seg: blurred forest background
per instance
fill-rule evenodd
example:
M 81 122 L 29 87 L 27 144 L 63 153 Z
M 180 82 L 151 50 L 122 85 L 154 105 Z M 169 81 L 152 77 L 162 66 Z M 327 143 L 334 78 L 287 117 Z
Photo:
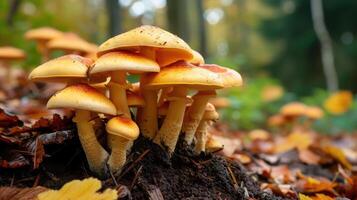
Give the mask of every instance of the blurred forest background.
M 230 122 L 232 127 L 247 129 L 265 125 L 266 117 L 277 111 L 286 102 L 299 100 L 311 105 L 317 105 L 322 107 L 331 94 L 326 89 L 326 84 L 321 57 L 321 46 L 314 28 L 309 0 L 142 0 L 63 0 L 59 1 L 37 0 L 1 0 L 0 5 L 0 46 L 10 45 L 24 49 L 28 54 L 27 62 L 20 64 L 25 68 L 30 69 L 40 63 L 40 56 L 36 51 L 35 43 L 26 41 L 22 35 L 29 29 L 44 26 L 50 26 L 63 31 L 68 31 L 77 33 L 89 41 L 99 44 L 112 36 L 143 24 L 149 24 L 162 27 L 180 36 L 203 55 L 208 63 L 216 63 L 236 69 L 242 74 L 246 85 L 241 89 L 226 91 L 222 94 L 231 100 L 230 108 L 223 111 L 223 116 L 226 121 Z M 357 0 L 323 0 L 323 9 L 326 26 L 331 38 L 335 65 L 340 89 L 354 94 L 357 90 L 357 43 L 355 39 L 357 32 Z M 327 113 L 325 118 L 316 123 L 317 127 L 326 132 L 354 131 L 357 126 L 357 105 L 354 101 L 346 104 L 347 110 L 342 113 Z

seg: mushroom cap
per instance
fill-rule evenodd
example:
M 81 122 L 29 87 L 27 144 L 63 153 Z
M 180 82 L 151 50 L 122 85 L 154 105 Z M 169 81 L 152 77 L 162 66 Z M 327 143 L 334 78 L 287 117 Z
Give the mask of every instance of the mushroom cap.
M 324 113 L 322 109 L 316 106 L 307 106 L 305 110 L 305 116 L 311 119 L 316 119 L 314 120 L 322 118 L 324 115 Z
M 144 25 L 121 34 L 109 39 L 100 45 L 98 53 L 99 57 L 100 56 L 107 53 L 112 51 L 123 50 L 128 50 L 137 52 L 143 47 L 149 47 L 154 49 L 156 53 L 156 60 L 160 66 L 165 66 L 179 60 L 189 60 L 193 57 L 191 48 L 181 39 L 175 35 L 168 32 L 160 28 L 154 26 Z
M 159 73 L 148 73 L 141 76 L 140 85 L 145 89 L 158 89 L 173 86 L 181 86 L 186 87 L 191 89 L 202 90 L 208 90 L 219 89 L 223 87 L 222 81 L 217 74 L 211 72 L 202 68 L 193 65 L 187 62 L 183 61 L 179 61 L 161 69 Z
M 133 92 L 129 90 L 127 90 L 126 93 L 128 106 L 133 107 L 141 107 L 145 106 L 145 101 L 143 97 L 137 93 Z
M 117 116 L 108 121 L 107 125 L 106 126 L 106 131 L 110 134 L 122 137 L 128 140 L 134 140 L 138 137 L 140 132 L 139 129 L 139 128 L 135 122 L 128 118 Z
M 97 46 L 94 44 L 88 42 L 81 38 L 77 35 L 73 33 L 68 33 L 64 34 L 60 37 L 54 39 L 48 42 L 48 47 L 50 50 L 54 50 L 73 51 L 77 51 L 85 53 L 89 53 L 94 52 L 97 50 Z
M 106 97 L 96 89 L 86 84 L 76 84 L 67 87 L 61 90 L 56 93 L 48 100 L 47 104 L 47 108 L 67 108 L 85 110 L 100 113 L 108 114 L 112 115 L 116 115 L 116 109 L 113 103 Z
M 20 49 L 14 47 L 8 46 L 2 46 L 4 47 L 0 47 L 0 59 L 5 60 L 20 60 L 26 58 L 26 55 L 24 51 Z
M 297 117 L 305 114 L 306 105 L 302 103 L 298 102 L 290 102 L 292 103 L 285 104 L 280 110 L 280 114 L 285 115 L 283 116 L 293 117 Z
M 87 78 L 87 72 L 89 68 L 93 61 L 91 59 L 87 58 L 77 55 L 66 55 L 49 61 L 35 68 L 29 75 L 29 79 L 34 81 L 49 82 L 67 82 L 74 79 L 83 80 Z
M 194 50 L 192 50 L 193 57 L 189 62 L 192 64 L 197 65 L 201 65 L 205 63 L 203 56 L 198 52 Z
M 214 105 L 217 109 L 229 107 L 231 104 L 230 100 L 228 98 L 222 97 L 215 97 L 217 98 L 213 98 L 209 100 L 210 103 Z
M 224 147 L 224 145 L 217 140 L 211 136 L 208 136 L 208 138 L 206 142 L 206 151 L 211 152 L 216 152 L 222 150 Z
M 236 71 L 235 70 L 224 67 L 214 64 L 204 64 L 199 66 L 201 68 L 203 68 L 215 73 L 221 78 L 224 86 L 224 88 L 237 87 L 243 85 L 243 81 L 241 75 Z
M 215 108 L 211 103 L 207 103 L 204 114 L 202 117 L 202 119 L 207 120 L 218 120 L 219 118 L 219 113 L 215 111 L 217 110 Z
M 280 126 L 286 123 L 286 121 L 285 117 L 279 114 L 275 114 L 277 115 L 270 116 L 267 121 L 269 126 Z
M 159 65 L 154 61 L 138 54 L 121 51 L 111 52 L 104 55 L 98 58 L 90 69 L 89 73 L 92 74 L 102 73 L 116 71 L 123 71 L 131 73 L 150 72 L 156 72 L 160 71 Z
M 62 36 L 63 34 L 62 32 L 50 27 L 41 27 L 39 28 L 31 29 L 25 33 L 25 38 L 29 40 L 46 41 L 48 41 Z

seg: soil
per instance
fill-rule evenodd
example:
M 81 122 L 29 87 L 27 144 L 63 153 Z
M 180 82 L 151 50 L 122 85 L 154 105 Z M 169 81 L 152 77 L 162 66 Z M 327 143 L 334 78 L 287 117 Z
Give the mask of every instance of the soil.
M 120 197 L 124 199 L 163 199 L 167 200 L 176 199 L 248 199 L 252 198 L 265 200 L 278 199 L 285 199 L 287 198 L 274 196 L 273 194 L 262 191 L 251 172 L 247 172 L 244 167 L 235 161 L 216 155 L 205 155 L 195 156 L 192 151 L 192 148 L 187 146 L 180 140 L 176 151 L 170 159 L 163 149 L 157 145 L 143 138 L 139 138 L 135 143 L 132 151 L 128 158 L 128 162 L 119 176 L 115 177 L 110 177 L 103 181 L 104 188 L 113 187 L 117 188 L 120 192 Z M 64 144 L 45 146 L 46 157 L 39 168 L 35 170 L 28 168 L 5 170 L 0 169 L 0 186 L 28 187 L 41 186 L 57 189 L 67 182 L 74 179 L 82 179 L 91 176 L 86 163 L 85 157 L 80 147 L 78 138 L 74 138 Z

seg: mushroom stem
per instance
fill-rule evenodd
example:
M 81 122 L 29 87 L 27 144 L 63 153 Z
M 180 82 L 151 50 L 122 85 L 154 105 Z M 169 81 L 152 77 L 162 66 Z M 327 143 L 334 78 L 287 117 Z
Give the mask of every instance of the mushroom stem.
M 157 92 L 154 90 L 143 90 L 142 92 L 146 105 L 147 106 L 143 107 L 142 112 L 140 116 L 139 126 L 143 136 L 147 138 L 152 140 L 155 136 L 158 129 L 157 116 Z
M 208 122 L 205 120 L 201 120 L 198 127 L 197 126 L 196 135 L 195 133 L 197 141 L 195 145 L 195 151 L 196 155 L 198 155 L 202 152 L 205 152 L 205 147 L 207 139 L 207 134 Z
M 171 154 L 174 152 L 179 136 L 182 126 L 186 105 L 186 101 L 187 89 L 183 87 L 175 87 L 171 94 L 171 103 L 170 101 L 168 112 L 160 129 L 154 140 L 155 143 L 165 147 L 167 147 L 169 153 Z
M 198 127 L 204 113 L 205 109 L 206 106 L 209 100 L 212 96 L 210 95 L 204 95 L 206 94 L 201 95 L 200 92 L 198 93 L 192 97 L 193 101 L 192 105 L 188 108 L 188 115 L 183 124 L 182 130 L 185 134 L 185 140 L 188 145 L 191 145 L 193 141 L 197 127 Z
M 42 56 L 42 62 L 44 63 L 50 60 L 50 52 L 48 48 L 46 46 L 46 42 L 42 41 L 40 41 L 37 46 L 38 51 L 39 51 Z
M 119 114 L 123 114 L 126 118 L 131 118 L 130 112 L 127 101 L 126 92 L 126 84 L 127 86 L 126 79 L 126 73 L 124 72 L 120 72 L 117 71 L 113 72 L 111 77 L 111 81 L 109 84 L 110 98 L 116 107 L 117 109 L 117 113 Z
M 79 138 L 87 159 L 89 166 L 91 170 L 92 171 L 102 177 L 105 175 L 105 165 L 108 154 L 100 144 L 97 139 L 92 124 L 89 122 L 91 118 L 90 112 L 89 111 L 81 110 L 77 110 L 75 116 L 72 120 L 77 124 L 78 134 Z
M 128 149 L 129 140 L 126 139 L 119 136 L 114 136 L 116 137 L 112 137 L 112 141 L 114 145 L 112 147 L 112 152 L 110 158 L 109 156 L 108 164 L 111 171 L 115 174 L 116 174 L 120 173 L 122 168 L 124 165 L 126 161 L 126 156 L 127 152 L 126 149 Z

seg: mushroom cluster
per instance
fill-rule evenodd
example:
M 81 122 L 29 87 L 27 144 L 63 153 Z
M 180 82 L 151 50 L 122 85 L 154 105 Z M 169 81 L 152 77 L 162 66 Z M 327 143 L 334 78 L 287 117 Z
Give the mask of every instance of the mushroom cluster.
M 77 125 L 79 138 L 88 161 L 91 170 L 100 176 L 107 175 L 107 167 L 115 174 L 120 173 L 126 161 L 126 157 L 132 146 L 133 142 L 141 135 L 159 145 L 170 155 L 174 152 L 180 133 L 185 134 L 185 140 L 188 145 L 195 144 L 194 149 L 197 154 L 219 150 L 223 147 L 207 135 L 207 127 L 219 117 L 213 105 L 207 102 L 216 95 L 216 89 L 234 87 L 242 85 L 242 79 L 239 73 L 231 69 L 211 64 L 205 64 L 202 56 L 197 52 L 193 50 L 180 38 L 166 31 L 154 26 L 142 26 L 111 38 L 99 46 L 94 60 L 77 55 L 67 55 L 49 61 L 37 67 L 29 75 L 30 80 L 44 82 L 59 82 L 68 84 L 65 88 L 59 91 L 50 98 L 47 104 L 47 108 L 72 108 L 76 113 L 73 120 Z M 104 148 L 97 140 L 91 119 L 95 117 L 106 118 L 107 144 L 108 148 Z M 130 83 L 127 79 L 128 74 L 140 75 L 140 83 Z M 158 119 L 162 119 L 160 124 Z

